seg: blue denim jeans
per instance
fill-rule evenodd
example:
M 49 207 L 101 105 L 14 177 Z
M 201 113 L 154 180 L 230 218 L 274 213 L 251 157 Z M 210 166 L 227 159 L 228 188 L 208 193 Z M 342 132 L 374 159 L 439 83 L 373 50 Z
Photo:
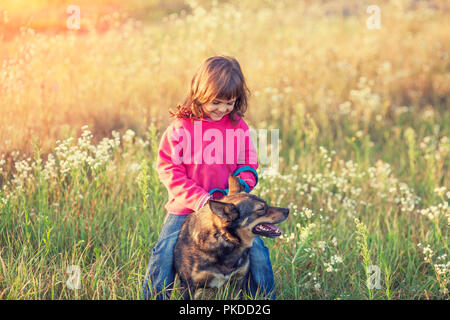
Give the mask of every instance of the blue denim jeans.
M 168 298 L 172 289 L 175 276 L 175 271 L 173 261 L 173 254 L 178 235 L 185 220 L 188 215 L 179 215 L 169 214 L 163 226 L 157 243 L 153 249 L 147 268 L 143 285 L 143 299 L 148 299 L 152 297 L 159 299 Z M 275 289 L 273 272 L 268 249 L 260 237 L 255 237 L 253 244 L 249 252 L 250 264 L 250 268 L 249 279 L 244 279 L 248 285 L 247 294 L 255 297 L 257 293 L 262 294 L 271 299 L 275 299 Z

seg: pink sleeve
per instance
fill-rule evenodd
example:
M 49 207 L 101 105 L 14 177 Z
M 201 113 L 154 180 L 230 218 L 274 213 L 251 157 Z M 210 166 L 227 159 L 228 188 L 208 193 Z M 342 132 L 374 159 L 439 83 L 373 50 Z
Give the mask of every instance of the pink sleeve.
M 239 150 L 239 155 L 238 159 L 244 159 L 244 163 L 238 162 L 238 168 L 245 166 L 249 166 L 257 170 L 258 166 L 259 166 L 257 158 L 257 151 L 254 145 L 250 135 L 249 136 L 249 144 L 245 143 L 245 147 Z M 256 179 L 253 173 L 249 171 L 242 171 L 238 176 L 246 182 L 249 186 L 251 190 L 255 187 Z M 249 128 L 248 126 L 243 119 L 240 124 L 242 128 L 246 133 Z
M 182 128 L 178 129 L 178 134 L 174 134 L 174 128 L 171 124 L 163 135 L 160 144 L 156 164 L 156 168 L 159 178 L 166 187 L 171 198 L 175 198 L 177 202 L 181 203 L 187 208 L 197 211 L 204 205 L 211 195 L 194 181 L 187 177 L 186 169 L 182 161 L 182 153 L 180 156 L 180 146 L 187 138 L 185 134 L 190 134 Z

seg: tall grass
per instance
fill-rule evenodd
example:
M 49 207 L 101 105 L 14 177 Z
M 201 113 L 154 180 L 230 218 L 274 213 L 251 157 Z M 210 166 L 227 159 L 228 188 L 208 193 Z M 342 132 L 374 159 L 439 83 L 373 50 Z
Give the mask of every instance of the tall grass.
M 101 32 L 94 28 L 82 32 L 64 31 L 54 35 L 23 28 L 21 33 L 0 43 L 3 60 L 0 77 L 0 299 L 139 299 L 146 265 L 162 225 L 167 194 L 153 167 L 160 135 L 168 122 L 167 109 L 182 101 L 194 69 L 210 54 L 229 54 L 238 57 L 253 93 L 246 118 L 252 128 L 280 128 L 280 172 L 262 174 L 253 193 L 267 200 L 269 204 L 291 208 L 291 216 L 282 226 L 284 233 L 281 238 L 264 240 L 271 254 L 279 299 L 448 299 L 449 173 L 449 43 L 445 34 L 450 20 L 445 2 L 434 1 L 419 8 L 414 0 L 381 5 L 382 25 L 380 30 L 366 29 L 366 3 L 279 1 L 220 2 L 203 6 L 191 1 L 179 5 L 180 10 L 156 23 L 121 17 L 122 12 L 104 17 L 118 24 Z M 70 290 L 68 266 L 80 267 L 81 289 Z M 381 288 L 369 288 L 366 280 L 372 276 L 370 265 L 379 267 Z M 230 297 L 227 290 L 217 298 Z M 0 23 L 0 31 L 9 29 Z

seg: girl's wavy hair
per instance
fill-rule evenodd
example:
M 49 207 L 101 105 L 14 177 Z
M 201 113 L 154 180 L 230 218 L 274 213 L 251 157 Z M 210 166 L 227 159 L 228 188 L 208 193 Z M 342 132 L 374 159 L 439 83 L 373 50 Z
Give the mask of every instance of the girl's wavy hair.
M 178 105 L 176 111 L 169 110 L 170 115 L 179 118 L 200 119 L 204 117 L 203 106 L 217 99 L 226 101 L 236 99 L 234 108 L 230 114 L 230 118 L 233 124 L 236 124 L 240 119 L 234 116 L 242 117 L 247 109 L 247 103 L 250 93 L 240 66 L 238 62 L 235 58 L 227 56 L 214 56 L 205 60 L 192 79 L 188 94 L 183 103 Z

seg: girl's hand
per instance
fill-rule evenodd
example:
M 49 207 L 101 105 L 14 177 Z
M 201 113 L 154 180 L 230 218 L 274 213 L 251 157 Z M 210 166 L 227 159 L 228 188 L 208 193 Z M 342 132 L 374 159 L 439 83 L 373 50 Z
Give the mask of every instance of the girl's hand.
M 211 199 L 216 200 L 222 200 L 220 199 L 224 198 L 224 194 L 223 193 L 219 191 L 215 191 L 215 193 L 214 191 L 211 197 Z

